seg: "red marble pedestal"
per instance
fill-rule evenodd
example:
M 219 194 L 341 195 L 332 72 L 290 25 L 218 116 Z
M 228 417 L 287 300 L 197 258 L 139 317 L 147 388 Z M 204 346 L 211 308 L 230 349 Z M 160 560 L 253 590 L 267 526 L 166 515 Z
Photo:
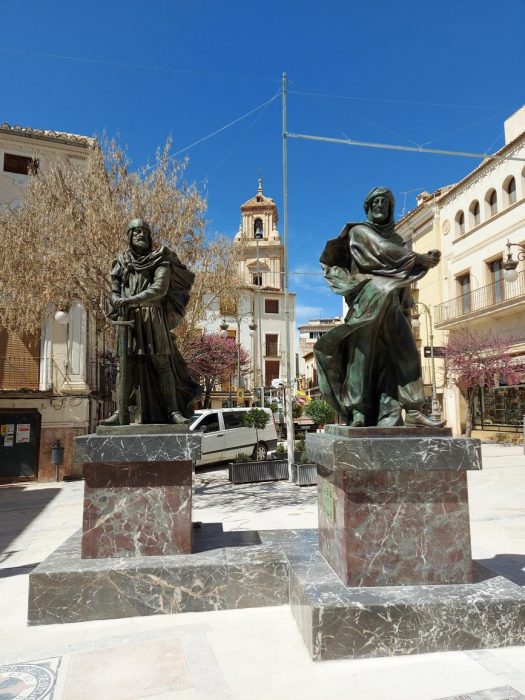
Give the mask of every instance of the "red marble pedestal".
M 192 542 L 192 487 L 193 459 L 200 455 L 200 433 L 170 432 L 170 426 L 161 426 L 165 433 L 133 433 L 142 427 L 126 426 L 128 433 L 112 435 L 89 435 L 75 439 L 75 460 L 82 464 L 85 483 L 81 558 L 107 558 L 191 554 Z
M 346 586 L 386 586 L 465 583 L 472 581 L 472 566 L 466 469 L 481 469 L 479 441 L 439 436 L 423 436 L 404 435 L 400 427 L 399 434 L 386 437 L 354 437 L 341 426 L 332 434 L 329 428 L 324 435 L 307 435 L 308 456 L 318 462 L 319 550 Z
M 178 554 L 191 553 L 192 537 L 191 507 L 192 503 L 192 462 L 163 462 L 112 463 L 89 463 L 84 465 L 85 486 L 81 554 L 82 558 L 97 558 Z

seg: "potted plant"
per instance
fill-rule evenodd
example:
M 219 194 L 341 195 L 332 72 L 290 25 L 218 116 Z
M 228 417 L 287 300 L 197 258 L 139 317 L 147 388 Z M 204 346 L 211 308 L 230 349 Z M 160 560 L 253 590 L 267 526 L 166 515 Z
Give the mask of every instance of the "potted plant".
M 294 441 L 294 455 L 293 459 L 294 463 L 296 463 L 300 462 L 302 453 L 305 449 L 305 440 L 303 439 L 299 439 Z
M 313 400 L 306 405 L 304 413 L 322 428 L 323 428 L 326 423 L 333 423 L 336 418 L 336 412 L 326 401 L 322 400 Z
M 292 480 L 297 486 L 316 485 L 317 483 L 317 464 L 307 457 L 306 450 L 303 450 L 298 460 L 294 459 L 294 463 L 292 465 Z
M 257 454 L 259 443 L 259 435 L 258 431 L 265 428 L 270 419 L 270 415 L 266 411 L 261 408 L 252 408 L 243 415 L 243 422 L 246 427 L 254 428 L 256 432 L 256 437 L 255 456 L 257 461 Z
M 229 467 L 229 478 L 231 482 L 235 484 L 275 480 L 288 478 L 288 462 L 286 458 L 279 460 L 270 459 L 258 460 L 251 460 L 239 461 L 240 454 L 234 462 L 230 462 Z M 269 413 L 263 409 L 259 408 L 253 408 L 244 414 L 243 421 L 245 426 L 254 428 L 256 432 L 255 458 L 257 455 L 259 440 L 259 431 L 264 429 L 270 418 Z M 244 459 L 248 455 L 242 455 Z

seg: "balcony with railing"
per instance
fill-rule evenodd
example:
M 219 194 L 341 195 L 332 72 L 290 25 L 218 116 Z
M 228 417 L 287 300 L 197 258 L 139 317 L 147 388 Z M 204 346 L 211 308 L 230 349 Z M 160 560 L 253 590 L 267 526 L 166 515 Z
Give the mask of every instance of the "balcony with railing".
M 21 392 L 55 391 L 60 393 L 63 385 L 67 380 L 67 372 L 49 357 L 23 357 L 11 355 L 0 355 L 0 391 Z M 99 360 L 87 362 L 87 381 L 91 392 L 97 393 L 103 398 L 110 398 L 115 386 L 117 368 L 114 362 Z
M 264 350 L 265 348 L 265 357 L 270 357 L 274 358 L 280 356 L 279 345 L 278 341 L 274 341 L 266 340 Z
M 525 271 L 521 271 L 515 282 L 509 283 L 501 279 L 496 282 L 462 294 L 461 295 L 439 305 L 435 306 L 434 317 L 434 324 L 436 328 L 445 329 L 465 320 L 469 320 L 489 312 L 496 307 L 500 310 L 513 306 L 521 301 L 525 302 Z

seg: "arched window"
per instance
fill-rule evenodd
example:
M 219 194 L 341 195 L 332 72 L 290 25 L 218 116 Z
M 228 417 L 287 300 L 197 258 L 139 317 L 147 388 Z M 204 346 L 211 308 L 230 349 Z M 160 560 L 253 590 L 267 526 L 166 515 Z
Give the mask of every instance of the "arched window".
M 492 188 L 487 194 L 485 199 L 487 207 L 487 212 L 488 216 L 493 216 L 498 212 L 497 205 L 497 196 L 496 191 Z
M 254 238 L 262 238 L 263 236 L 263 232 L 264 228 L 262 219 L 258 217 L 254 219 Z
M 455 219 L 456 225 L 456 236 L 462 236 L 465 232 L 465 219 L 464 212 L 461 210 L 457 212 Z
M 479 226 L 480 222 L 480 206 L 478 200 L 474 200 L 471 204 L 469 208 L 470 218 L 470 223 L 471 227 Z
M 510 177 L 505 181 L 503 189 L 506 195 L 507 201 L 508 206 L 512 204 L 516 201 L 516 182 L 514 177 Z

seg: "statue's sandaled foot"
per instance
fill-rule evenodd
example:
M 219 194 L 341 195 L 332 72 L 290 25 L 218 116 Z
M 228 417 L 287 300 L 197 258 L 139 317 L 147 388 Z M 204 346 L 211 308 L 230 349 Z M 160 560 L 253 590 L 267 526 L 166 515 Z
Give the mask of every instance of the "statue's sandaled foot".
M 365 425 L 365 417 L 362 413 L 355 411 L 353 411 L 352 417 L 353 419 L 350 425 L 350 427 L 364 427 Z
M 99 421 L 99 425 L 106 426 L 115 426 L 120 425 L 120 421 L 119 412 L 117 411 L 107 418 L 107 419 Z
M 428 416 L 425 416 L 421 411 L 417 410 L 407 410 L 405 418 L 405 425 L 410 426 L 438 428 L 446 426 L 446 420 L 438 421 Z
M 185 418 L 180 412 L 172 412 L 170 415 L 170 422 L 173 424 L 180 424 L 189 423 L 189 419 Z

